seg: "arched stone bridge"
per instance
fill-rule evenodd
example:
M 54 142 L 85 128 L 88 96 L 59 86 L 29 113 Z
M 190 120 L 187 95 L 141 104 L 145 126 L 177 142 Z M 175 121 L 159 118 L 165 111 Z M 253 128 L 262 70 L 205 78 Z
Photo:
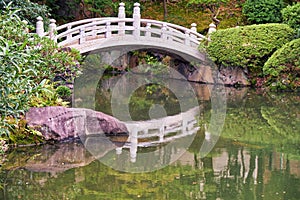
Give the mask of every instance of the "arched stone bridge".
M 191 24 L 191 28 L 187 28 L 177 25 L 160 21 L 141 18 L 139 2 L 134 4 L 133 17 L 131 18 L 125 18 L 125 3 L 120 3 L 118 17 L 96 18 L 82 20 L 66 24 L 56 27 L 55 20 L 50 20 L 49 32 L 44 33 L 43 22 L 41 17 L 38 18 L 37 27 L 37 34 L 41 36 L 46 36 L 58 42 L 58 46 L 68 47 L 72 47 L 79 50 L 82 53 L 92 52 L 100 49 L 104 49 L 114 47 L 134 47 L 146 49 L 155 49 L 170 52 L 179 55 L 186 55 L 191 58 L 203 60 L 206 59 L 204 55 L 197 50 L 201 40 L 207 40 L 207 38 L 197 32 L 195 23 Z

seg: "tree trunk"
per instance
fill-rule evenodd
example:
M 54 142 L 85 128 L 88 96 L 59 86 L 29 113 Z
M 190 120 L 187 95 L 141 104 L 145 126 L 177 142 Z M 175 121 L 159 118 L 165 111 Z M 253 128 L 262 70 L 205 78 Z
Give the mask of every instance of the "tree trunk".
M 163 0 L 163 4 L 164 14 L 164 20 L 168 19 L 167 18 L 168 13 L 167 12 L 167 0 Z

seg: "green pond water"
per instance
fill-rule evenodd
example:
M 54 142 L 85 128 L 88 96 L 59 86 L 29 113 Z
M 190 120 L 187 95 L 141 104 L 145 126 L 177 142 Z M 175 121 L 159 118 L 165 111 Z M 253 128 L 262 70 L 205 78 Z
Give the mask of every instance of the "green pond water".
M 92 199 L 171 199 L 211 199 L 215 200 L 248 199 L 268 199 L 272 200 L 287 199 L 300 199 L 300 95 L 295 93 L 267 93 L 246 88 L 240 89 L 228 88 L 222 93 L 226 100 L 226 111 L 219 138 L 208 130 L 213 130 L 214 105 L 212 86 L 192 84 L 199 106 L 199 113 L 195 116 L 196 122 L 193 127 L 198 129 L 187 136 L 151 145 L 157 138 L 149 138 L 139 139 L 138 143 L 144 143 L 149 145 L 138 146 L 133 151 L 129 140 L 123 147 L 119 145 L 112 148 L 105 149 L 95 156 L 94 152 L 87 149 L 81 140 L 56 144 L 13 149 L 4 156 L 0 170 L 0 200 L 35 199 L 51 200 Z M 186 105 L 180 107 L 176 94 L 166 87 L 149 84 L 135 90 L 131 95 L 128 108 L 133 120 L 147 121 L 156 118 L 163 118 L 167 115 L 175 116 L 183 112 L 189 111 L 193 106 L 189 99 L 185 99 Z M 111 88 L 115 84 L 113 79 L 108 79 L 99 83 L 94 102 L 97 110 L 110 114 L 114 112 L 110 104 L 113 96 Z M 205 141 L 210 144 L 214 143 L 212 150 L 203 154 L 201 148 Z M 183 84 L 178 80 L 173 80 L 172 85 Z M 180 133 L 175 131 L 168 138 Z M 124 166 L 123 170 L 118 170 L 120 166 Z M 189 139 L 191 143 L 184 143 Z

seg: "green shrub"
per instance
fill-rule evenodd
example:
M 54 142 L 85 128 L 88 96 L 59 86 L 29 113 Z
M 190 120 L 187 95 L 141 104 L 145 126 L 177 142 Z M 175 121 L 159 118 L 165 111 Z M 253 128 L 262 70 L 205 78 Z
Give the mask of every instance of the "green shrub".
M 59 50 L 56 44 L 52 41 L 46 38 L 41 38 L 34 34 L 29 34 L 25 31 L 27 27 L 18 16 L 18 11 L 13 11 L 8 9 L 3 11 L 0 17 L 0 93 L 0 137 L 3 133 L 8 136 L 17 126 L 17 120 L 23 117 L 26 110 L 32 106 L 46 106 L 62 104 L 55 92 L 54 87 L 46 80 L 53 80 L 57 75 L 65 77 L 68 80 L 72 80 L 79 72 L 77 65 L 77 61 L 80 57 L 79 53 L 71 50 L 67 51 Z M 13 119 L 16 123 L 9 123 Z
M 247 19 L 251 24 L 256 23 L 260 24 L 267 23 L 274 23 L 281 22 L 281 15 L 280 11 L 282 10 L 284 3 L 283 5 L 283 0 L 247 0 L 243 5 L 242 13 Z
M 267 24 L 263 25 L 252 25 L 240 27 L 221 30 L 214 32 L 211 36 L 211 41 L 207 48 L 208 53 L 216 64 L 225 66 L 226 67 L 239 67 L 247 69 L 251 72 L 261 73 L 263 65 L 267 60 L 277 49 L 281 47 L 286 43 L 290 41 L 294 38 L 294 30 L 287 25 L 283 24 Z
M 295 89 L 300 87 L 300 39 L 296 39 L 286 44 L 281 48 L 276 51 L 268 60 L 265 64 L 263 68 L 264 75 L 268 78 L 266 84 L 272 88 L 277 89 Z
M 297 3 L 292 6 L 288 6 L 281 11 L 283 19 L 283 23 L 285 23 L 289 25 L 291 27 L 297 30 L 298 29 L 300 29 L 300 3 Z
M 18 16 L 22 19 L 20 20 L 25 20 L 33 27 L 35 27 L 36 19 L 39 16 L 41 16 L 45 21 L 47 23 L 49 15 L 51 15 L 49 13 L 50 9 L 47 6 L 38 4 L 39 3 L 34 3 L 28 0 L 0 0 L 0 10 L 6 10 L 7 7 L 14 10 L 21 10 L 18 12 Z
M 60 97 L 65 98 L 69 97 L 70 96 L 72 92 L 71 92 L 70 88 L 69 88 L 66 86 L 60 86 L 56 88 L 56 92 Z

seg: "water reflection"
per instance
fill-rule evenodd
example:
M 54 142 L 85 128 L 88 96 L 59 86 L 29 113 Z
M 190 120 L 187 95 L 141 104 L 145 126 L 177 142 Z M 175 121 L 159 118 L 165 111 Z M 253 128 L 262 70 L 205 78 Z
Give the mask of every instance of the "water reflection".
M 15 150 L 8 155 L 8 160 L 2 167 L 0 175 L 1 185 L 0 199 L 121 199 L 233 199 L 297 199 L 300 194 L 299 186 L 300 182 L 300 160 L 292 159 L 295 155 L 279 152 L 260 146 L 242 144 L 228 140 L 221 139 L 211 153 L 205 158 L 200 158 L 195 144 L 173 164 L 155 172 L 134 174 L 118 172 L 104 165 L 92 157 L 81 143 L 69 143 L 53 145 L 46 145 L 39 148 L 33 147 Z M 204 133 L 200 131 L 197 135 L 198 140 L 204 141 Z M 157 156 L 161 159 L 167 159 L 162 154 Z M 140 149 L 140 151 L 150 151 L 154 149 Z M 162 147 L 162 151 L 169 151 Z M 168 149 L 175 152 L 175 149 Z

